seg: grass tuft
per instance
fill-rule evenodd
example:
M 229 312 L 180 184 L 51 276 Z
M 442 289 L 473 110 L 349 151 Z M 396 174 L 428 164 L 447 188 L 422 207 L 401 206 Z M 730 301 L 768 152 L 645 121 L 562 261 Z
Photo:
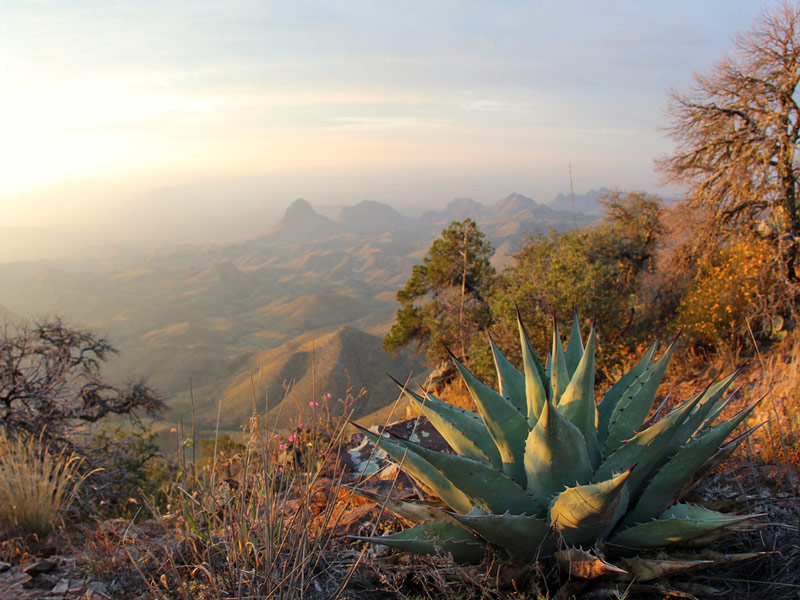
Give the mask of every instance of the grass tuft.
M 26 439 L 10 437 L 5 430 L 0 430 L 0 530 L 10 534 L 15 533 L 45 535 L 54 530 L 59 519 L 70 507 L 85 477 L 78 472 L 82 460 L 74 454 L 54 453 L 39 439 L 31 437 Z

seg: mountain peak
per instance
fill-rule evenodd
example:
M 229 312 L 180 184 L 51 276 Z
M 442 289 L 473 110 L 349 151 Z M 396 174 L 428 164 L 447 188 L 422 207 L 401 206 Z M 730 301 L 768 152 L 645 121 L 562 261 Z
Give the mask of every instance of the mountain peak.
M 592 189 L 584 194 L 575 194 L 574 198 L 569 194 L 562 193 L 556 196 L 549 204 L 553 208 L 565 210 L 570 210 L 574 208 L 574 211 L 592 215 L 597 215 L 602 213 L 602 207 L 598 204 L 597 199 L 601 196 L 607 194 L 610 190 L 606 187 L 602 187 L 598 189 Z
M 531 210 L 536 208 L 540 205 L 532 199 L 517 193 L 513 193 L 508 196 L 500 200 L 493 205 L 492 209 L 498 213 L 508 215 L 515 214 L 525 210 Z
M 339 223 L 358 231 L 376 231 L 393 230 L 408 224 L 409 219 L 387 204 L 370 200 L 364 200 L 355 205 L 342 208 L 337 219 Z
M 316 216 L 318 215 L 310 203 L 302 198 L 299 198 L 292 202 L 286 210 L 284 217 L 284 221 Z
M 449 211 L 461 213 L 467 211 L 475 213 L 479 213 L 485 211 L 485 206 L 469 197 L 453 198 L 446 206 L 445 211 Z
M 272 242 L 288 242 L 307 241 L 331 235 L 337 231 L 336 223 L 330 219 L 317 213 L 309 202 L 303 199 L 297 199 L 287 208 L 283 218 L 267 232 L 265 238 Z

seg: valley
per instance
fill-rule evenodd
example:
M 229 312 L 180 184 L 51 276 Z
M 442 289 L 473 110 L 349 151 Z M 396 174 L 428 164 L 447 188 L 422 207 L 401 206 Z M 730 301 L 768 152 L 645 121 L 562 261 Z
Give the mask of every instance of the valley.
M 107 378 L 119 381 L 141 376 L 165 396 L 169 409 L 156 427 L 165 429 L 190 419 L 192 400 L 199 434 L 208 436 L 215 430 L 218 411 L 221 431 L 237 431 L 246 423 L 255 404 L 267 408 L 278 427 L 287 427 L 299 418 L 297 409 L 323 393 L 332 393 L 332 411 L 342 409 L 336 400 L 345 396 L 348 384 L 355 396 L 366 390 L 353 406 L 355 418 L 365 419 L 393 402 L 398 390 L 387 376 L 424 378 L 426 370 L 420 359 L 406 352 L 394 358 L 381 350 L 381 337 L 388 331 L 398 307 L 394 297 L 436 237 L 451 221 L 473 217 L 496 249 L 493 261 L 498 269 L 506 265 L 526 234 L 538 229 L 564 229 L 587 224 L 598 216 L 554 208 L 515 193 L 488 207 L 468 199 L 454 199 L 443 210 L 427 212 L 413 220 L 385 204 L 368 201 L 342 208 L 336 218 L 325 217 L 303 199 L 290 204 L 281 220 L 260 235 L 238 242 L 173 246 L 145 254 L 104 252 L 101 248 L 92 259 L 8 262 L 0 264 L 0 312 L 13 322 L 56 315 L 106 335 L 121 352 L 104 367 Z

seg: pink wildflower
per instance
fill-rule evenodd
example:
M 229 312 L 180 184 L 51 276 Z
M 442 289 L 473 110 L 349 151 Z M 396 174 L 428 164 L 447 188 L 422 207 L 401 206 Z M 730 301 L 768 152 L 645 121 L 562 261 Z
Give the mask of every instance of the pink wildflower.
M 280 445 L 279 443 L 279 447 L 278 445 L 279 450 L 285 450 L 285 445 L 281 443 Z

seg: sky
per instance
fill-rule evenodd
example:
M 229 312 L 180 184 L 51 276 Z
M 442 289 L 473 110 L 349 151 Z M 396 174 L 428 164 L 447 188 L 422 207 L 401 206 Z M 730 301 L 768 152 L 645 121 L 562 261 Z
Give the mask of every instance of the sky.
M 775 4 L 749 0 L 534 0 L 340 1 L 274 0 L 135 0 L 0 0 L 0 226 L 58 215 L 54 198 L 78 202 L 67 190 L 91 181 L 92 198 L 123 211 L 154 190 L 183 190 L 184 197 L 203 192 L 206 204 L 229 202 L 235 192 L 281 208 L 299 196 L 318 204 L 379 200 L 414 209 L 466 196 L 489 203 L 515 191 L 544 202 L 569 189 L 570 166 L 576 193 L 603 186 L 659 191 L 653 159 L 668 154 L 672 146 L 664 131 L 668 89 L 687 90 L 694 72 L 708 71 L 730 46 L 734 33 L 748 29 L 764 7 Z M 94 209 L 87 204 L 80 217 L 91 220 Z

